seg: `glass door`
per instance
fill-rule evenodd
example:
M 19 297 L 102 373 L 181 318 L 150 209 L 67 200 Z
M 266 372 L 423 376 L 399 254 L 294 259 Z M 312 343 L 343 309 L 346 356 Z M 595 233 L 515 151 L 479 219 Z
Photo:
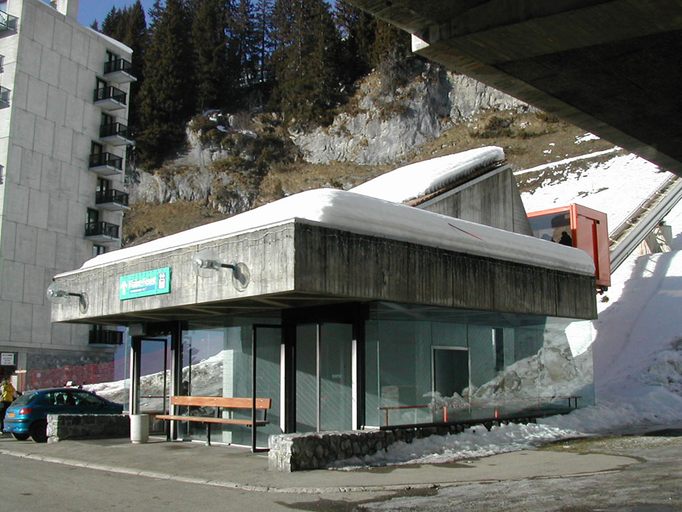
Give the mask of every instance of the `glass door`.
M 140 413 L 157 414 L 163 414 L 168 413 L 170 386 L 170 353 L 168 336 L 158 338 L 142 338 L 141 343 L 140 380 Z
M 352 324 L 346 323 L 315 323 L 296 325 L 296 432 L 347 430 L 352 429 L 353 419 L 353 381 L 352 368 L 353 346 L 353 331 Z

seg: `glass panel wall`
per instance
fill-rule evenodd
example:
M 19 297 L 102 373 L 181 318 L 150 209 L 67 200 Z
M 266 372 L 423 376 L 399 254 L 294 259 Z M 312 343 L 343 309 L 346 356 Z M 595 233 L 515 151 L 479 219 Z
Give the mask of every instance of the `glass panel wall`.
M 578 397 L 579 406 L 591 404 L 594 399 L 590 344 L 593 337 L 591 321 L 576 322 L 566 319 L 378 303 L 374 305 L 366 325 L 365 414 L 367 425 L 410 424 L 503 417 L 532 414 L 546 414 L 568 410 Z
M 254 324 L 271 324 L 273 328 L 256 327 L 257 349 L 256 395 L 260 398 L 272 398 L 272 405 L 267 414 L 269 424 L 257 428 L 257 445 L 266 447 L 268 435 L 281 433 L 280 424 L 280 383 L 281 331 L 278 327 L 279 318 L 225 318 L 225 325 L 220 327 L 191 323 L 182 334 L 183 353 L 182 364 L 182 392 L 194 396 L 252 397 L 252 347 L 254 332 Z M 213 425 L 212 430 L 212 442 L 221 442 L 242 445 L 251 445 L 251 428 L 237 425 Z M 179 426 L 180 434 L 184 438 L 205 440 L 205 427 L 201 424 L 192 423 Z M 251 410 L 233 412 L 223 411 L 223 417 L 251 418 Z M 210 414 L 212 411 L 197 411 L 197 414 Z
M 296 414 L 297 432 L 348 430 L 352 429 L 352 324 L 322 323 L 320 324 L 304 324 L 296 326 Z

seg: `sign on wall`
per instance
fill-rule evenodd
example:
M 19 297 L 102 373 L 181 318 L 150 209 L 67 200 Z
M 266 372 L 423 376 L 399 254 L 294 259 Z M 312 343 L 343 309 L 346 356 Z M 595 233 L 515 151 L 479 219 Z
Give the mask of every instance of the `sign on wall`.
M 125 300 L 150 296 L 166 294 L 170 293 L 171 267 L 165 267 L 138 273 L 120 276 L 119 281 L 119 300 Z
M 15 360 L 16 353 L 12 352 L 4 352 L 0 353 L 0 366 L 16 366 L 16 358 Z

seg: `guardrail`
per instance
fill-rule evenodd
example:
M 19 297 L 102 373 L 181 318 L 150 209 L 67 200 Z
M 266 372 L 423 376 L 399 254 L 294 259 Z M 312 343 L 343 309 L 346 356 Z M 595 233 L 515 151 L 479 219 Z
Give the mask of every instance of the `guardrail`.
M 673 174 L 666 182 L 661 185 L 658 189 L 635 208 L 629 216 L 610 233 L 610 250 L 611 272 L 615 271 L 646 237 L 665 217 L 682 198 L 682 179 Z

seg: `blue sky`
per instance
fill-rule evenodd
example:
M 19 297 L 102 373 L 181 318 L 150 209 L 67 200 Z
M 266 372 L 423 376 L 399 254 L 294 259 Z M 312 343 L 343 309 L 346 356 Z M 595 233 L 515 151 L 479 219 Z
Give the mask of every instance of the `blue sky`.
M 94 20 L 98 20 L 99 24 L 103 21 L 106 15 L 114 6 L 118 8 L 126 7 L 135 3 L 135 0 L 80 0 L 79 11 L 79 18 L 80 23 L 87 26 L 91 25 Z M 146 14 L 153 3 L 153 0 L 141 0 Z

